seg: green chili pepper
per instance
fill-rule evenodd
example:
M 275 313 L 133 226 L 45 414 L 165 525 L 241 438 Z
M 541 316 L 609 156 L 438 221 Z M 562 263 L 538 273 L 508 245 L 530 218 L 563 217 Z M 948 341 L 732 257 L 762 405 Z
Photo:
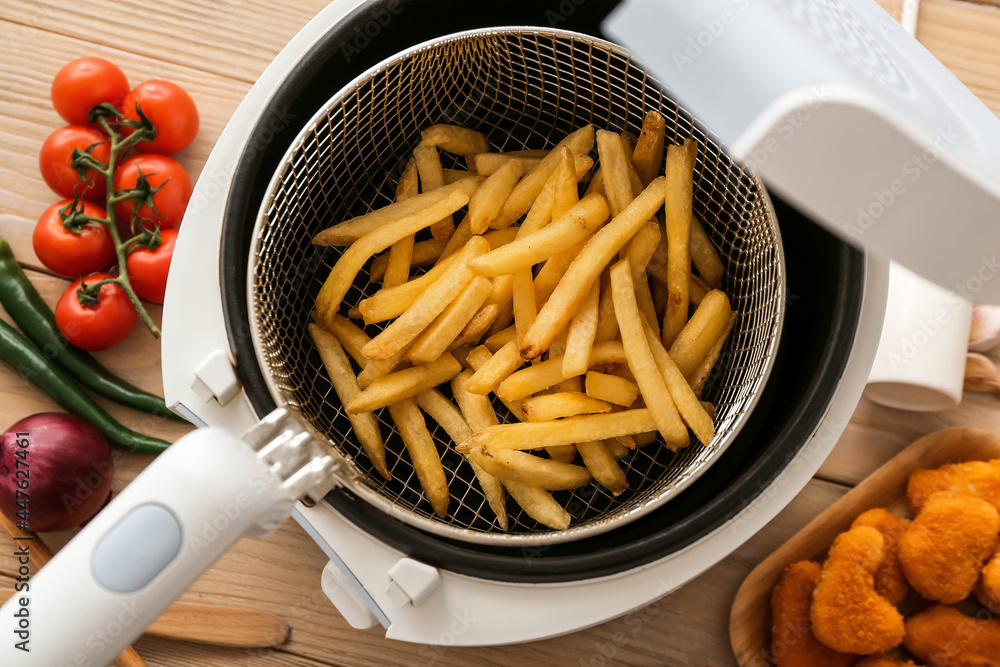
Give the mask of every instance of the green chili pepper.
M 0 302 L 19 328 L 46 356 L 86 388 L 97 394 L 122 405 L 158 416 L 186 422 L 183 418 L 168 409 L 162 398 L 139 389 L 119 378 L 103 367 L 93 356 L 71 345 L 59 331 L 53 314 L 16 261 L 6 240 L 0 237 Z
M 20 376 L 38 387 L 69 412 L 85 419 L 101 431 L 111 444 L 134 452 L 156 454 L 165 450 L 171 444 L 166 441 L 141 434 L 124 427 L 89 397 L 23 336 L 5 322 L 0 321 L 0 360 L 10 365 Z

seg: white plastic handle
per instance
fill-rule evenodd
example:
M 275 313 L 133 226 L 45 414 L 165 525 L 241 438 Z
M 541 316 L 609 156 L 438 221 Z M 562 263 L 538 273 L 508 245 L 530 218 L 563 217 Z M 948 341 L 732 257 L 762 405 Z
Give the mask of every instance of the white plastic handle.
M 153 622 L 164 609 L 243 535 L 263 536 L 281 524 L 289 515 L 295 501 L 248 444 L 221 429 L 198 429 L 176 442 L 129 485 L 19 591 L 0 610 L 0 664 L 47 667 L 109 664 Z M 17 648 L 26 639 L 27 652 Z

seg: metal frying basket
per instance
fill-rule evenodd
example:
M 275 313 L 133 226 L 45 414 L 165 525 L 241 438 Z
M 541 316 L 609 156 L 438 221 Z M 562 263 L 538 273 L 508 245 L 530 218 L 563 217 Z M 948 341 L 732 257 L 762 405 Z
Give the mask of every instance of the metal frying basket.
M 255 348 L 274 400 L 297 410 L 351 465 L 341 482 L 358 495 L 400 519 L 429 532 L 454 539 L 498 545 L 535 544 L 573 540 L 608 530 L 657 508 L 692 483 L 731 445 L 771 369 L 781 327 L 785 298 L 784 260 L 774 211 L 759 180 L 728 158 L 711 134 L 698 127 L 625 50 L 603 40 L 555 29 L 499 28 L 457 34 L 414 47 L 366 72 L 331 99 L 304 128 L 285 156 L 270 185 L 256 223 L 249 266 L 248 300 Z M 313 246 L 310 238 L 330 225 L 392 203 L 395 184 L 423 129 L 434 123 L 454 123 L 484 132 L 493 151 L 549 147 L 581 124 L 637 133 L 646 110 L 657 109 L 666 119 L 667 141 L 677 143 L 692 136 L 699 144 L 694 207 L 727 267 L 723 287 L 740 315 L 704 397 L 717 407 L 716 438 L 706 446 L 695 443 L 676 454 L 658 442 L 636 450 L 621 460 L 630 488 L 617 498 L 596 483 L 554 495 L 574 518 L 569 530 L 555 532 L 537 523 L 509 501 L 509 531 L 500 531 L 470 467 L 441 428 L 428 421 L 444 464 L 452 500 L 447 520 L 438 519 L 427 502 L 387 410 L 378 411 L 392 481 L 385 481 L 376 473 L 351 432 L 351 427 L 306 331 L 317 292 L 342 250 Z M 342 313 L 378 289 L 363 271 L 345 297 Z M 443 153 L 444 167 L 465 168 L 465 164 Z M 500 403 L 494 403 L 501 421 L 513 420 Z

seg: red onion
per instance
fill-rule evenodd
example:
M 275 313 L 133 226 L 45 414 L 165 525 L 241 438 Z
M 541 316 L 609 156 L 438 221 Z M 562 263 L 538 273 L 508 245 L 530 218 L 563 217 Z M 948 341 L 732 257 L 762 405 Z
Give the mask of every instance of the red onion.
M 40 413 L 25 418 L 12 425 L 0 438 L 0 511 L 21 528 L 37 532 L 58 531 L 86 523 L 100 510 L 110 496 L 113 468 L 111 449 L 103 435 L 87 421 L 77 416 L 63 413 Z

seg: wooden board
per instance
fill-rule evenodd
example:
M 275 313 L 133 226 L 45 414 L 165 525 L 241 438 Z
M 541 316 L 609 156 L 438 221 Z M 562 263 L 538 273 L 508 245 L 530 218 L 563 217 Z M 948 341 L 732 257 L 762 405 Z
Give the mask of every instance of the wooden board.
M 918 440 L 880 468 L 817 517 L 755 568 L 740 587 L 734 600 L 730 617 L 730 639 L 735 656 L 742 667 L 767 667 L 770 641 L 770 595 L 786 566 L 801 560 L 820 560 L 836 536 L 849 528 L 856 517 L 868 509 L 884 507 L 898 515 L 908 515 L 906 488 L 910 474 L 916 469 L 933 468 L 949 463 L 1000 458 L 1000 437 L 982 430 L 956 427 L 933 432 Z

